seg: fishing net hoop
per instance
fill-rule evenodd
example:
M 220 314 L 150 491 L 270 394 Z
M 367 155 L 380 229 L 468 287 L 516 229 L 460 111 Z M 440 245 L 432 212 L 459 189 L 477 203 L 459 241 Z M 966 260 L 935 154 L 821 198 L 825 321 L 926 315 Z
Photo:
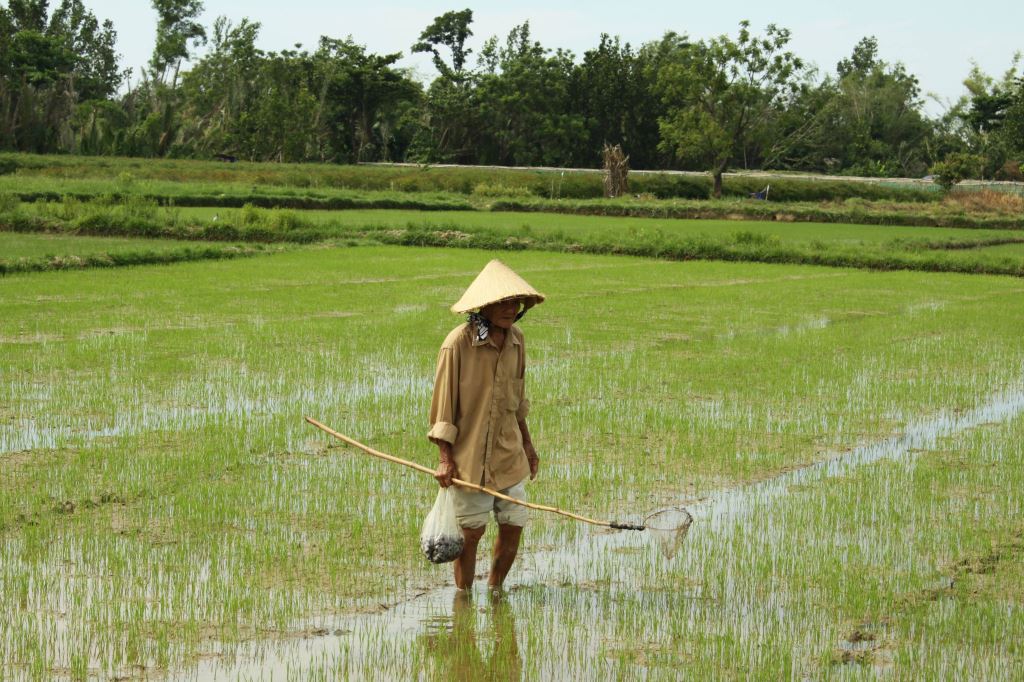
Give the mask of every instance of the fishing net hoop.
M 679 506 L 659 510 L 652 513 L 645 517 L 644 522 L 644 526 L 649 530 L 653 530 L 667 532 L 674 532 L 689 528 L 693 520 L 692 516 L 685 507 Z
M 688 532 L 693 521 L 692 515 L 683 507 L 674 507 L 659 510 L 645 517 L 644 525 L 650 536 L 654 539 L 665 559 L 672 559 Z

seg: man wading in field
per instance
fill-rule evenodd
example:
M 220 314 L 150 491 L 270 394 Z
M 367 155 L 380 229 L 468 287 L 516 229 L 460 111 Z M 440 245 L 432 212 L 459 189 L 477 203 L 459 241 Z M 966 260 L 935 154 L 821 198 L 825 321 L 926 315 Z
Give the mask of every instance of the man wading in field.
M 525 501 L 525 480 L 536 476 L 539 463 L 526 423 L 529 404 L 524 395 L 525 350 L 522 332 L 514 325 L 528 309 L 543 301 L 545 297 L 499 260 L 490 261 L 451 310 L 457 313 L 469 313 L 468 321 L 449 333 L 439 352 L 430 419 L 429 439 L 439 446 L 440 462 L 435 477 L 443 488 L 451 486 L 453 477 L 477 484 Z M 499 527 L 488 583 L 492 589 L 500 589 L 516 557 L 528 509 L 477 491 L 454 487 L 455 512 L 465 540 L 463 552 L 453 563 L 456 587 L 469 590 L 474 579 L 477 548 L 492 511 Z

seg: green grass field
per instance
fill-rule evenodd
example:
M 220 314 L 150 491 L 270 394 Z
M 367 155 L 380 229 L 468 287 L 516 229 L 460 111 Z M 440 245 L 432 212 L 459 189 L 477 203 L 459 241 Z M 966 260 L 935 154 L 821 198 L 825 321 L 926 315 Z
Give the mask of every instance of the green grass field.
M 764 177 L 731 177 L 723 200 L 708 201 L 708 177 L 637 175 L 628 196 L 612 199 L 602 198 L 600 173 L 512 169 L 246 164 L 237 165 L 181 161 L 69 158 L 57 160 L 41 157 L 0 155 L 0 205 L 16 197 L 26 201 L 56 201 L 69 196 L 81 200 L 142 199 L 180 206 L 241 207 L 247 203 L 265 208 L 309 209 L 384 209 L 539 212 L 564 214 L 669 218 L 751 220 L 958 227 L 1021 230 L 1021 199 L 1013 192 L 959 191 L 947 196 L 932 188 L 903 189 L 884 183 L 829 180 L 773 179 L 772 201 L 750 201 L 747 193 L 763 187 Z
M 360 165 L 260 163 L 224 163 L 213 161 L 70 156 L 42 156 L 27 154 L 0 154 L 0 173 L 15 174 L 22 180 L 49 179 L 61 182 L 88 180 L 134 181 L 224 183 L 254 186 L 308 188 L 341 188 L 378 191 L 423 192 L 529 196 L 555 198 L 595 198 L 603 196 L 601 172 L 592 170 L 369 164 Z M 766 180 L 762 175 L 729 174 L 725 184 L 724 194 L 744 198 L 751 192 L 763 189 L 766 182 L 772 183 L 772 197 L 784 201 L 848 198 L 881 199 L 920 203 L 938 200 L 937 185 L 891 180 L 865 182 L 841 177 L 803 179 L 782 173 Z M 630 191 L 665 198 L 681 197 L 707 199 L 712 185 L 707 174 L 632 173 Z
M 164 239 L 89 237 L 63 235 L 59 234 L 41 234 L 0 232 L 0 257 L 6 259 L 37 258 L 51 256 L 85 255 L 102 254 L 140 250 L 169 251 L 176 249 L 195 246 L 194 242 Z
M 1003 245 L 984 247 L 982 249 L 985 254 L 996 256 L 1005 256 L 1015 258 L 1024 257 L 1024 245 L 1020 244 L 1007 244 Z
M 172 239 L 116 238 L 80 236 L 46 233 L 16 233 L 0 231 L 0 275 L 17 273 L 72 269 L 121 267 L 217 259 L 228 259 L 277 252 L 288 247 L 278 245 L 270 246 L 259 244 L 208 244 Z
M 123 269 L 11 275 L 0 282 L 0 606 L 0 675 L 20 679 L 194 676 L 216 668 L 226 679 L 267 677 L 278 661 L 279 678 L 457 676 L 473 669 L 532 679 L 620 677 L 864 678 L 883 672 L 897 677 L 1011 679 L 1021 665 L 1021 460 L 1024 282 L 1016 278 L 744 263 L 662 261 L 615 256 L 373 246 L 341 248 L 318 246 L 258 258 Z M 558 517 L 535 514 L 506 598 L 492 605 L 480 591 L 469 609 L 451 603 L 449 568 L 429 566 L 418 554 L 417 531 L 437 489 L 431 480 L 334 445 L 301 420 L 308 414 L 377 448 L 427 464 L 435 462 L 425 425 L 437 346 L 458 319 L 446 310 L 488 259 L 501 257 L 550 298 L 525 318 L 532 431 L 543 461 L 530 498 L 597 517 L 639 520 L 661 506 L 689 501 L 698 520 L 675 560 L 664 560 L 640 534 L 603 534 Z M 828 475 L 788 478 L 795 469 L 864 451 L 875 443 L 892 454 Z M 932 424 L 938 435 L 904 443 L 887 439 Z M 780 491 L 763 497 L 750 485 L 782 476 Z M 382 610 L 426 592 L 427 606 Z M 994 404 L 1005 408 L 968 420 L 976 408 Z M 850 247 L 864 248 L 883 237 L 869 233 Z
M 489 230 L 504 236 L 525 236 L 548 237 L 559 234 L 570 238 L 605 239 L 637 235 L 688 237 L 705 235 L 710 237 L 731 236 L 745 232 L 769 238 L 776 238 L 783 244 L 810 245 L 816 242 L 857 247 L 886 245 L 895 241 L 924 241 L 938 243 L 1018 238 L 1024 241 L 1024 229 L 1016 231 L 932 227 L 859 225 L 836 223 L 787 223 L 756 221 L 696 220 L 549 214 L 541 213 L 378 210 L 350 210 L 346 211 L 308 211 L 301 214 L 302 218 L 312 224 L 326 225 L 343 230 L 406 228 L 411 225 L 435 229 Z M 244 211 L 238 209 L 182 208 L 179 213 L 185 220 L 208 221 L 215 216 L 222 220 L 239 220 Z
M 156 237 L 214 242 L 384 244 L 624 254 L 675 260 L 693 259 L 814 264 L 886 270 L 911 270 L 1024 275 L 1024 261 L 1010 253 L 990 252 L 979 247 L 1024 241 L 1024 230 L 885 226 L 767 221 L 692 220 L 477 211 L 449 211 L 367 210 L 325 211 L 211 207 L 190 208 L 167 206 L 137 196 L 128 198 L 28 203 L 8 200 L 0 214 L 5 230 L 133 237 Z

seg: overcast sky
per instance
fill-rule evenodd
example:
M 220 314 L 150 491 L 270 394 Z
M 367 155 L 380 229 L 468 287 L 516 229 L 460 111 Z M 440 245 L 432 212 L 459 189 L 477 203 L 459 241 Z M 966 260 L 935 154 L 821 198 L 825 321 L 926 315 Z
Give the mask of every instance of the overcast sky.
M 593 0 L 577 3 L 534 0 L 451 2 L 381 0 L 357 3 L 340 0 L 206 0 L 201 22 L 208 28 L 220 14 L 237 22 L 245 16 L 262 24 L 258 46 L 266 50 L 291 49 L 297 43 L 314 50 L 319 36 L 351 37 L 375 53 L 403 52 L 402 66 L 413 68 L 423 81 L 436 75 L 426 55 L 409 56 L 409 48 L 435 16 L 470 6 L 474 13 L 470 46 L 477 49 L 491 34 L 504 37 L 513 26 L 529 20 L 534 38 L 547 48 L 568 48 L 578 56 L 597 45 L 601 32 L 617 35 L 635 46 L 658 38 L 669 29 L 698 39 L 726 33 L 735 37 L 738 21 L 747 18 L 758 33 L 770 22 L 792 30 L 791 50 L 819 67 L 822 73 L 834 72 L 836 62 L 849 55 L 856 42 L 868 34 L 878 37 L 881 59 L 902 63 L 919 78 L 923 92 L 935 94 L 943 103 L 954 100 L 964 93 L 962 83 L 973 59 L 984 71 L 1000 77 L 1009 67 L 1015 51 L 1024 50 L 1024 0 L 993 0 L 977 5 L 959 0 L 864 0 L 836 3 L 825 0 L 787 0 L 747 2 L 628 0 Z M 123 66 L 138 69 L 147 62 L 154 44 L 156 16 L 148 0 L 84 0 L 97 17 L 114 21 Z M 932 114 L 941 113 L 942 107 L 931 102 L 926 109 Z

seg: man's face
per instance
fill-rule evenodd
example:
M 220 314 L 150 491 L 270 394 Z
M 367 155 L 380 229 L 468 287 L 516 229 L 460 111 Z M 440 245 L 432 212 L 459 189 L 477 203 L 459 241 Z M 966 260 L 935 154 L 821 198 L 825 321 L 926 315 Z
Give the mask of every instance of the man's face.
M 484 307 L 480 311 L 481 315 L 490 321 L 492 325 L 506 330 L 510 328 L 514 322 L 516 316 L 522 308 L 522 299 L 511 299 L 511 300 L 494 303 Z

